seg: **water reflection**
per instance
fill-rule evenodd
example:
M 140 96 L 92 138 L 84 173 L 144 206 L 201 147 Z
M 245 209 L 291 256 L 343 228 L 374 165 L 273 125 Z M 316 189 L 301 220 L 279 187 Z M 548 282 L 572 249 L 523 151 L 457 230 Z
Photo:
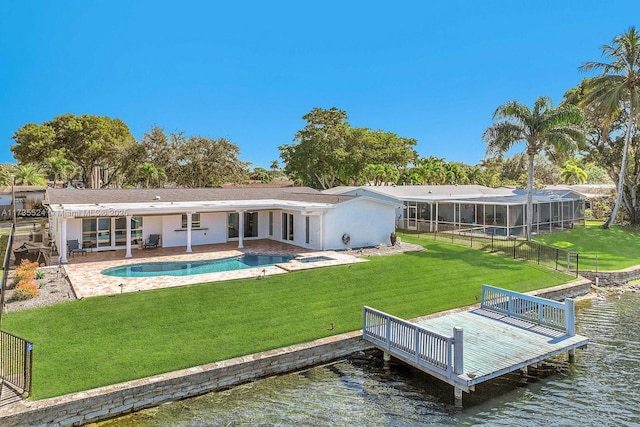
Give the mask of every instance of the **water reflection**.
M 352 425 L 365 426 L 510 425 L 532 426 L 549 425 L 639 425 L 640 415 L 640 295 L 626 294 L 619 299 L 584 301 L 578 304 L 577 317 L 578 333 L 591 339 L 588 349 L 577 352 L 577 362 L 568 366 L 558 359 L 544 372 L 533 372 L 524 387 L 518 375 L 513 375 L 479 386 L 474 393 L 464 395 L 465 408 L 459 411 L 452 404 L 452 388 L 400 363 L 384 367 L 377 353 L 358 354 L 349 359 L 291 374 L 258 381 L 231 389 L 165 405 L 99 424 L 105 426 L 229 426 Z

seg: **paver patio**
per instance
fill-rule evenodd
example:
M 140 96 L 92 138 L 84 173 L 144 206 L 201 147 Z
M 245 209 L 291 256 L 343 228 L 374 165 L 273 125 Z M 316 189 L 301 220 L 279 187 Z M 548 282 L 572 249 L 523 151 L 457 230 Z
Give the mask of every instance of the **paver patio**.
M 305 269 L 355 263 L 367 261 L 346 252 L 326 251 L 312 251 L 299 247 L 269 240 L 245 241 L 245 248 L 238 249 L 236 242 L 222 244 L 193 246 L 193 253 L 185 253 L 185 247 L 132 250 L 132 258 L 124 258 L 125 251 L 90 252 L 85 255 L 78 254 L 70 258 L 64 269 L 77 297 L 81 298 L 163 288 L 237 279 L 267 276 Z M 213 260 L 237 256 L 251 253 L 298 255 L 302 257 L 324 256 L 332 259 L 309 262 L 300 262 L 296 260 L 272 266 L 184 276 L 162 276 L 133 278 L 121 277 L 114 277 L 101 274 L 103 270 L 113 267 L 146 262 L 163 262 Z

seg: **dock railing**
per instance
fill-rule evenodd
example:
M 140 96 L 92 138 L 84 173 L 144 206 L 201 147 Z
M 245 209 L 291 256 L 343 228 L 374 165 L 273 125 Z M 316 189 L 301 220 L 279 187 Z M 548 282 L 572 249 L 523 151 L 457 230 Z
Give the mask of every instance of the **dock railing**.
M 564 303 L 559 302 L 539 297 L 531 296 L 487 285 L 482 285 L 482 295 L 481 308 L 492 311 L 504 314 L 508 316 L 525 320 L 554 329 L 562 331 L 571 336 L 576 335 L 575 327 L 574 304 L 572 299 L 565 299 Z
M 424 366 L 450 378 L 463 373 L 463 333 L 462 328 L 455 328 L 451 337 L 444 336 L 428 330 L 418 325 L 411 323 L 388 314 L 365 306 L 364 315 L 363 339 L 372 342 L 392 354 L 401 356 L 420 366 Z

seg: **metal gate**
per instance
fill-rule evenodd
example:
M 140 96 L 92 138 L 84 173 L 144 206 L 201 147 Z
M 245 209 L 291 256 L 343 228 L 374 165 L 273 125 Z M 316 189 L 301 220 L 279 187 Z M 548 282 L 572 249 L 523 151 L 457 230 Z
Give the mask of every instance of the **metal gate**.
M 7 388 L 13 391 L 24 398 L 31 394 L 32 386 L 32 361 L 33 343 L 8 332 L 0 330 L 0 400 L 2 400 L 2 394 Z

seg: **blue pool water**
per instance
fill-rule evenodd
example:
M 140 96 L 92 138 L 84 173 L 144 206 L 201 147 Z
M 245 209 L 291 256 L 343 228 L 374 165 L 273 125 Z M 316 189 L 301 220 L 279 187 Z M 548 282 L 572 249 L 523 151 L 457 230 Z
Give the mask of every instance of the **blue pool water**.
M 335 259 L 330 257 L 324 256 L 314 256 L 312 257 L 300 258 L 299 261 L 303 263 L 317 262 L 320 261 L 332 261 Z
M 292 255 L 252 254 L 246 254 L 241 256 L 212 260 L 188 261 L 162 262 L 152 262 L 133 264 L 105 269 L 101 273 L 108 276 L 119 277 L 134 277 L 173 276 L 185 276 L 217 272 L 221 272 L 274 265 L 280 263 L 285 263 L 296 257 Z

